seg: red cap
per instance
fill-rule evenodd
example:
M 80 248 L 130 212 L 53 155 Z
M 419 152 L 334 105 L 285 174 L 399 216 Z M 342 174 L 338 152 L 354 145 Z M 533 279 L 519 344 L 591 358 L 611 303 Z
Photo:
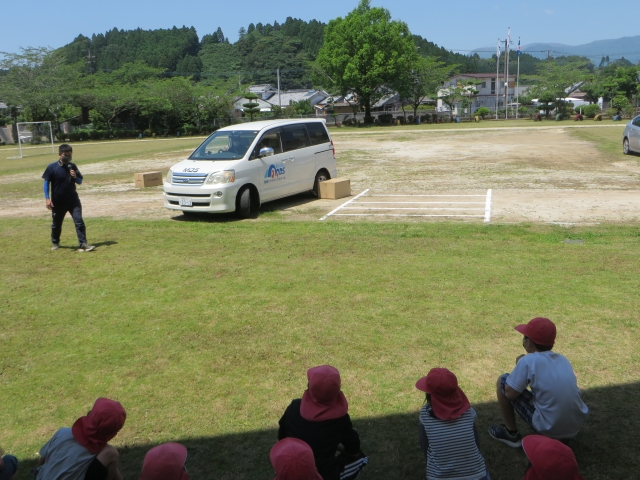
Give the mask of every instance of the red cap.
M 336 368 L 326 365 L 310 368 L 307 373 L 309 388 L 304 392 L 301 402 L 300 413 L 303 418 L 310 421 L 318 421 L 339 418 L 347 414 L 348 408 L 347 400 L 341 390 L 341 381 L 339 372 Z
M 416 388 L 431 395 L 431 399 L 430 403 L 434 413 L 439 419 L 446 420 L 451 420 L 459 417 L 470 408 L 470 404 L 464 392 L 459 388 L 456 376 L 446 368 L 434 368 L 429 371 L 427 376 L 421 378 L 416 384 Z
M 539 435 L 528 435 L 522 441 L 522 446 L 532 466 L 527 471 L 523 480 L 583 480 L 583 478 L 579 473 L 578 465 L 573 451 L 567 446 L 560 441 Z
M 115 437 L 124 424 L 126 419 L 126 413 L 122 405 L 116 401 L 104 398 L 98 398 L 89 414 L 78 419 L 72 427 L 72 434 L 75 439 L 79 443 L 92 453 L 97 454 L 107 445 L 108 441 Z
M 176 443 L 165 443 L 152 448 L 146 453 L 143 463 L 142 471 L 138 480 L 190 480 L 184 467 L 187 456 L 187 450 L 183 445 Z
M 270 459 L 276 474 L 275 480 L 323 480 L 316 468 L 313 452 L 309 445 L 303 441 L 298 439 L 289 437 L 279 441 L 272 448 L 270 452 Z
M 527 324 L 522 324 L 515 327 L 517 331 L 531 339 L 534 343 L 545 346 L 554 346 L 556 335 L 556 325 L 547 318 L 536 317 L 528 322 Z

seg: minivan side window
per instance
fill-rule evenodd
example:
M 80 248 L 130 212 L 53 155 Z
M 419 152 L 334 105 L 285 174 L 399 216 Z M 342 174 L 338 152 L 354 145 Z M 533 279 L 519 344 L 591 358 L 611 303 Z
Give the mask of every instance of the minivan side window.
M 307 147 L 311 145 L 307 130 L 304 124 L 300 124 L 296 125 L 290 125 L 282 127 L 282 139 L 283 147 L 285 152 Z
M 259 141 L 251 158 L 253 159 L 258 158 L 259 152 L 261 148 L 269 147 L 273 149 L 275 154 L 279 154 L 283 152 L 280 132 L 280 128 L 275 128 L 268 131 L 264 133 Z
M 640 127 L 640 116 L 638 117 L 634 120 L 633 125 Z
M 310 135 L 311 145 L 317 145 L 325 143 L 329 143 L 329 137 L 323 124 L 318 122 L 314 122 L 305 124 Z

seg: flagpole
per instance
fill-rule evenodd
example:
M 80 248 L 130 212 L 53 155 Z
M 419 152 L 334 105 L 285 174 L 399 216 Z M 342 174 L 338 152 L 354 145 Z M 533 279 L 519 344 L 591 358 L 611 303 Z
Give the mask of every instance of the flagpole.
M 516 119 L 518 119 L 519 101 L 519 67 L 521 51 L 520 48 L 520 36 L 519 38 L 518 44 L 517 59 L 517 71 L 516 92 Z
M 501 55 L 500 48 L 500 40 L 498 37 L 497 56 L 497 72 L 495 86 L 496 96 L 496 100 L 495 111 L 496 121 L 498 118 L 498 114 L 499 94 L 499 84 L 500 86 L 499 77 L 499 73 L 500 53 Z
M 506 50 L 505 57 L 505 119 L 508 119 L 508 96 L 509 74 L 509 66 L 510 32 L 510 27 L 508 27 L 508 34 L 507 39 L 505 42 L 505 52 Z

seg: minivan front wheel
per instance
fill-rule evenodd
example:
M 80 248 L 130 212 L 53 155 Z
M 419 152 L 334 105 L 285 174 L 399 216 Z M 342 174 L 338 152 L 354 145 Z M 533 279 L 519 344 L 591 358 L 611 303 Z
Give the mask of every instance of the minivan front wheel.
M 629 139 L 625 137 L 623 141 L 623 152 L 626 156 L 627 155 L 630 153 L 629 146 Z
M 238 194 L 236 210 L 237 217 L 245 219 L 251 217 L 251 192 L 250 188 L 246 187 Z
M 317 198 L 320 198 L 319 185 L 319 183 L 330 179 L 330 176 L 326 170 L 320 170 L 316 175 L 314 182 L 312 191 L 313 195 Z

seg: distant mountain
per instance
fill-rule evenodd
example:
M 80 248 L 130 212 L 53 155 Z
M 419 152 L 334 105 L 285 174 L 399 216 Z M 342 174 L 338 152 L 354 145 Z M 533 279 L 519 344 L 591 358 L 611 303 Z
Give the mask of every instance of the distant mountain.
M 590 58 L 593 63 L 598 65 L 603 56 L 609 56 L 609 60 L 612 61 L 623 57 L 635 64 L 640 62 L 640 35 L 631 37 L 623 37 L 618 39 L 600 40 L 581 45 L 573 46 L 564 44 L 552 43 L 534 43 L 521 46 L 521 50 L 537 58 L 546 58 L 549 54 L 554 57 L 573 55 L 577 55 Z M 488 47 L 479 48 L 473 51 L 483 58 L 490 58 L 496 50 L 496 45 Z

